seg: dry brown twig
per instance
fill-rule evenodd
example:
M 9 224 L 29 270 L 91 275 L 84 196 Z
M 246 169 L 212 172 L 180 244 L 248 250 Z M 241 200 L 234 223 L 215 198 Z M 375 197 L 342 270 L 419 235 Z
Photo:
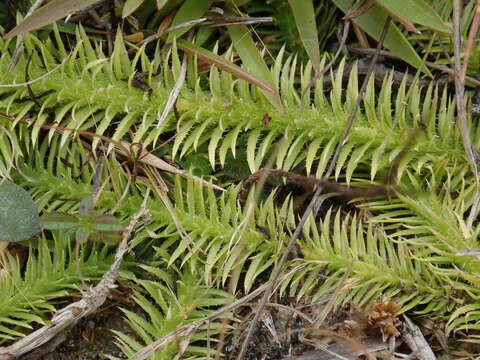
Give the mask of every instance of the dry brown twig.
M 462 138 L 464 147 L 470 167 L 475 179 L 476 189 L 475 197 L 471 207 L 467 222 L 467 226 L 471 229 L 477 213 L 480 202 L 480 179 L 468 127 L 465 105 L 465 95 L 464 80 L 462 76 L 461 55 L 462 48 L 461 39 L 461 17 L 462 0 L 454 0 L 453 9 L 454 41 L 454 58 L 455 84 L 457 107 L 458 124 Z
M 404 315 L 404 330 L 402 333 L 402 337 L 412 351 L 412 355 L 414 355 L 417 359 L 422 360 L 437 360 L 432 350 L 425 339 L 419 327 L 414 324 L 408 317 Z
M 256 310 L 255 316 L 251 322 L 240 351 L 236 360 L 242 360 L 246 352 L 249 341 L 255 329 L 258 321 L 270 296 L 272 295 L 272 291 L 280 276 L 282 269 L 302 230 L 305 223 L 312 212 L 316 212 L 323 201 L 327 198 L 333 196 L 332 194 L 320 195 L 324 187 L 318 186 L 313 197 L 304 213 L 291 238 L 280 260 L 273 271 L 273 275 L 268 282 L 268 286 L 263 295 Z M 364 93 L 375 64 L 378 59 L 378 53 L 382 46 L 387 33 L 391 19 L 388 17 L 385 24 L 377 46 L 377 52 L 372 59 L 369 71 L 363 82 L 354 106 L 347 120 L 347 124 L 338 145 L 324 179 L 328 180 L 336 164 L 337 159 L 351 129 L 357 111 L 363 98 Z
M 353 187 L 342 185 L 332 180 L 324 179 L 318 179 L 313 175 L 307 176 L 281 170 L 264 168 L 249 176 L 243 184 L 242 190 L 240 195 L 243 200 L 245 198 L 251 184 L 259 178 L 264 176 L 271 177 L 285 178 L 287 182 L 303 188 L 307 193 L 312 194 L 318 187 L 322 187 L 325 192 L 334 194 L 346 200 L 352 200 L 356 198 L 390 197 L 395 194 L 393 189 L 387 186 L 379 185 L 374 185 L 366 187 Z M 396 168 L 394 163 L 391 170 L 395 172 Z M 395 179 L 392 180 L 389 184 L 393 183 Z M 401 159 L 403 156 L 399 156 Z
M 119 269 L 124 255 L 129 249 L 128 243 L 140 219 L 145 216 L 148 212 L 146 204 L 149 194 L 148 188 L 140 209 L 133 217 L 122 235 L 122 239 L 116 251 L 115 258 L 113 263 L 97 285 L 84 293 L 81 300 L 71 304 L 60 310 L 55 314 L 49 323 L 13 344 L 7 347 L 0 348 L 0 360 L 10 360 L 28 354 L 43 345 L 48 343 L 53 340 L 58 336 L 72 328 L 81 319 L 96 311 L 105 301 L 111 289 L 116 287 L 115 283 L 119 273 Z

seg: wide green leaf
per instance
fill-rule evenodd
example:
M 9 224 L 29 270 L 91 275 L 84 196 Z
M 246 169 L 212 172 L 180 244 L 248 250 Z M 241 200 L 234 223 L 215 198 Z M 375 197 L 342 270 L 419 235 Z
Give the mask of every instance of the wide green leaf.
M 122 18 L 125 18 L 135 11 L 144 1 L 145 0 L 127 0 L 124 5 L 122 12 Z
M 432 75 L 412 46 L 395 24 L 391 24 L 384 42 L 384 45 L 396 55 L 409 64 L 427 74 L 432 77 Z M 365 13 L 352 20 L 357 24 L 366 32 L 371 36 L 377 40 L 379 39 L 388 15 L 383 9 L 374 6 Z M 342 11 L 347 12 L 354 0 L 332 0 Z
M 433 8 L 423 0 L 404 0 L 400 1 L 396 0 L 375 0 L 378 5 L 385 9 L 388 13 L 405 19 L 411 22 L 423 25 L 433 30 L 445 33 L 451 33 L 452 31 L 450 27 L 444 22 Z
M 22 22 L 4 36 L 5 39 L 13 38 L 18 35 L 24 34 L 26 32 L 40 28 L 62 18 L 67 16 L 69 13 L 80 10 L 99 1 L 97 0 L 58 0 L 49 3 L 35 11 Z
M 0 240 L 5 241 L 14 242 L 27 239 L 39 232 L 38 217 L 38 212 L 35 204 L 29 194 L 21 187 L 9 181 L 0 182 Z

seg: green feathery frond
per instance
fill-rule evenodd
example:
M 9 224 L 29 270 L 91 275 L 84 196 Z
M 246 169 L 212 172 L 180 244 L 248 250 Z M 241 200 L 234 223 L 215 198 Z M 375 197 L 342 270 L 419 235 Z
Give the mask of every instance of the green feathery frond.
M 282 98 L 288 109 L 284 115 L 277 114 L 259 92 L 242 80 L 233 80 L 230 74 L 211 72 L 209 82 L 211 93 L 202 89 L 199 79 L 192 81 L 197 70 L 188 71 L 187 77 L 194 88 L 183 88 L 177 102 L 178 122 L 172 114 L 160 129 L 156 129 L 156 121 L 167 100 L 170 87 L 179 71 L 180 63 L 175 47 L 164 57 L 157 49 L 152 61 L 148 59 L 143 48 L 139 49 L 134 59 L 130 61 L 122 40 L 117 37 L 115 50 L 111 60 L 107 59 L 79 28 L 78 44 L 70 57 L 59 70 L 31 85 L 35 95 L 51 91 L 42 100 L 42 109 L 35 110 L 34 127 L 31 136 L 34 143 L 37 139 L 40 124 L 45 124 L 52 115 L 44 110 L 54 107 L 53 121 L 61 126 L 77 129 L 88 129 L 94 127 L 97 134 L 132 143 L 141 141 L 145 147 L 157 142 L 163 133 L 177 132 L 171 151 L 172 157 L 184 157 L 195 152 L 205 144 L 208 149 L 208 159 L 213 169 L 225 166 L 228 154 L 237 155 L 237 147 L 246 147 L 246 157 L 250 171 L 257 171 L 271 154 L 272 144 L 279 143 L 274 166 L 287 170 L 298 168 L 322 176 L 358 93 L 358 78 L 355 66 L 351 69 L 347 89 L 342 91 L 345 63 L 341 63 L 335 75 L 331 75 L 331 89 L 329 97 L 325 96 L 323 80 L 319 80 L 302 104 L 295 89 L 296 57 L 283 58 L 282 50 L 271 69 L 281 91 Z M 347 184 L 357 168 L 369 169 L 371 179 L 375 179 L 379 170 L 384 169 L 402 149 L 409 129 L 418 127 L 422 122 L 427 129 L 426 135 L 412 150 L 405 162 L 400 165 L 400 176 L 407 165 L 419 172 L 428 164 L 447 161 L 447 165 L 463 160 L 462 154 L 457 151 L 460 138 L 454 127 L 454 104 L 445 91 L 440 92 L 432 85 L 423 91 L 415 83 L 407 92 L 406 77 L 394 95 L 392 76 L 385 78 L 379 92 L 371 80 L 364 102 L 364 114 L 358 115 L 351 133 L 337 164 L 335 174 L 337 178 L 345 167 Z M 30 78 L 38 77 L 68 55 L 64 50 L 56 49 L 50 40 L 43 44 L 30 35 L 25 46 L 34 53 L 31 66 Z M 0 88 L 2 99 L 0 110 L 18 118 L 32 113 L 35 105 L 30 101 L 22 101 L 29 94 L 22 88 Z M 133 86 L 133 74 L 138 68 L 147 73 L 147 83 L 152 89 L 152 95 Z M 5 78 L 5 82 L 19 82 L 24 80 L 25 61 Z M 300 84 L 303 89 L 307 85 L 312 73 L 312 68 L 309 64 L 301 71 Z M 0 61 L 0 69 L 6 69 L 10 60 L 9 52 L 3 51 Z M 64 131 L 61 142 L 63 146 L 70 135 L 70 131 Z M 13 160 L 12 151 L 4 150 L 6 159 Z M 6 48 L 8 43 L 0 43 L 0 47 Z M 97 145 L 100 139 L 94 139 L 93 146 Z M 476 127 L 472 123 L 472 132 L 477 132 Z M 269 117 L 268 125 L 263 119 Z M 4 148 L 12 148 L 7 143 Z
M 32 329 L 35 324 L 45 324 L 55 310 L 55 305 L 59 304 L 58 299 L 70 295 L 72 290 L 77 290 L 82 287 L 80 280 L 97 279 L 106 271 L 111 260 L 104 248 L 83 249 L 80 258 L 76 260 L 72 250 L 71 238 L 64 237 L 60 234 L 51 240 L 42 237 L 32 244 L 26 264 L 21 264 L 18 259 L 4 253 L 0 262 L 2 269 L 0 281 L 0 317 L 1 321 L 0 330 L 1 343 L 22 337 Z
M 203 318 L 209 314 L 209 310 L 231 303 L 231 296 L 226 292 L 204 285 L 195 274 L 189 270 L 180 271 L 171 266 L 168 270 L 162 270 L 156 267 L 142 266 L 145 271 L 154 276 L 156 280 L 139 280 L 135 281 L 142 286 L 142 291 L 135 292 L 134 299 L 144 312 L 145 318 L 136 312 L 124 310 L 127 321 L 143 343 L 123 333 L 115 331 L 119 346 L 128 357 L 130 357 L 145 346 L 173 331 L 178 327 Z M 185 356 L 193 356 L 208 357 L 214 356 L 216 343 L 213 337 L 217 335 L 222 326 L 218 321 L 202 326 L 198 329 L 189 341 L 189 345 L 185 350 Z M 174 343 L 157 352 L 151 359 L 173 359 L 179 350 L 179 344 Z M 204 346 L 211 341 L 211 349 Z
M 288 201 L 278 208 L 274 207 L 274 194 L 270 195 L 254 214 L 253 218 L 248 217 L 247 212 L 251 199 L 242 207 L 238 202 L 238 187 L 233 187 L 219 197 L 215 195 L 212 189 L 202 189 L 201 185 L 188 180 L 186 190 L 178 178 L 175 189 L 175 215 L 189 237 L 180 237 L 176 224 L 172 223 L 171 216 L 162 205 L 152 204 L 151 211 L 156 221 L 148 227 L 149 235 L 164 238 L 162 245 L 156 248 L 156 256 L 161 259 L 168 259 L 168 264 L 179 263 L 182 267 L 187 263 L 193 268 L 203 268 L 204 282 L 210 286 L 224 285 L 234 268 L 244 269 L 245 275 L 243 284 L 245 291 L 249 291 L 257 277 L 271 267 L 283 251 L 289 235 L 283 228 L 288 223 L 292 228 L 295 222 L 291 205 Z M 176 243 L 176 249 L 168 251 Z
M 302 296 L 313 295 L 313 299 L 324 299 L 341 285 L 341 290 L 334 302 L 337 307 L 350 302 L 365 305 L 383 295 L 393 298 L 401 306 L 400 313 L 413 309 L 421 313 L 428 305 L 428 312 L 434 312 L 439 316 L 455 309 L 455 303 L 447 300 L 453 296 L 454 291 L 449 287 L 445 287 L 445 277 L 434 271 L 426 259 L 415 256 L 408 241 L 393 241 L 383 227 L 373 223 L 367 225 L 353 214 L 345 216 L 340 210 L 333 213 L 329 210 L 318 228 L 311 225 L 315 222 L 310 220 L 305 232 L 309 234 L 301 244 L 303 256 L 292 263 L 289 275 L 283 285 L 283 289 L 289 288 L 290 295 Z M 346 281 L 342 283 L 342 278 L 348 270 Z

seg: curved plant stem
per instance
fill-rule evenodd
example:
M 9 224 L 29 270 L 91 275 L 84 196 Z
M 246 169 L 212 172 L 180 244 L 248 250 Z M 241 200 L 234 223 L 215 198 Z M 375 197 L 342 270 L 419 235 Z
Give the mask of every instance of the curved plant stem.
M 177 99 L 181 89 L 183 87 L 185 80 L 187 65 L 187 57 L 188 56 L 184 55 L 182 63 L 180 72 L 176 81 L 174 87 L 170 93 L 170 94 L 164 109 L 160 117 L 159 118 L 156 126 L 159 128 L 163 123 L 173 107 Z

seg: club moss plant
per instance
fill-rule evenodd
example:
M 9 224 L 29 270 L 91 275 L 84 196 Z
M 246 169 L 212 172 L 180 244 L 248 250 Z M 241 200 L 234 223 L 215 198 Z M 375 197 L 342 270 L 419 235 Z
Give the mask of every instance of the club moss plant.
M 102 191 L 96 204 L 101 213 L 112 213 L 125 224 L 139 207 L 146 186 L 151 186 L 152 172 L 134 174 L 133 159 L 119 158 L 111 149 L 113 144 L 98 137 L 89 138 L 68 130 L 42 129 L 41 125 L 54 123 L 65 128 L 83 130 L 128 143 L 141 142 L 144 148 L 191 168 L 211 182 L 220 182 L 227 191 L 220 193 L 198 183 L 161 173 L 171 189 L 162 201 L 157 195 L 165 191 L 157 186 L 148 204 L 153 222 L 141 226 L 132 241 L 133 252 L 127 260 L 120 279 L 136 288 L 134 300 L 146 312 L 144 317 L 125 309 L 125 316 L 142 342 L 124 334 L 117 334 L 120 346 L 127 356 L 179 325 L 199 318 L 243 292 L 247 292 L 269 276 L 298 220 L 291 195 L 281 200 L 277 189 L 264 196 L 250 219 L 246 213 L 253 196 L 243 203 L 239 200 L 239 174 L 248 174 L 261 168 L 273 155 L 275 168 L 321 176 L 328 165 L 358 92 L 358 75 L 354 65 L 347 75 L 345 59 L 328 76 L 331 88 L 321 78 L 302 101 L 298 89 L 306 86 L 312 75 L 312 66 L 298 64 L 294 56 L 285 57 L 281 50 L 271 69 L 286 110 L 279 115 L 256 88 L 214 68 L 205 76 L 197 73 L 196 59 L 190 58 L 186 82 L 176 103 L 176 109 L 159 128 L 155 127 L 180 70 L 180 56 L 174 44 L 168 49 L 137 49 L 133 58 L 128 57 L 127 44 L 118 36 L 111 58 L 78 27 L 76 45 L 69 54 L 55 29 L 55 40 L 25 36 L 25 46 L 32 59 L 29 65 L 24 57 L 12 72 L 7 73 L 14 43 L 0 39 L 0 71 L 3 84 L 24 82 L 26 70 L 32 80 L 59 66 L 55 71 L 30 85 L 35 95 L 49 92 L 37 100 L 41 107 L 26 99 L 29 95 L 26 86 L 0 87 L 0 112 L 18 119 L 28 119 L 28 124 L 0 118 L 0 172 L 28 190 L 41 212 L 61 211 L 74 214 L 79 212 L 79 199 L 92 194 L 93 159 L 101 153 L 106 157 Z M 407 138 L 422 130 L 415 144 L 399 164 L 396 198 L 361 200 L 355 204 L 361 213 L 342 206 L 323 209 L 321 219 L 310 217 L 294 258 L 286 265 L 280 291 L 310 302 L 333 293 L 352 262 L 347 278 L 353 285 L 337 297 L 335 307 L 351 302 L 362 306 L 384 294 L 394 299 L 402 312 L 425 315 L 445 323 L 447 332 L 467 330 L 468 341 L 479 341 L 475 334 L 480 308 L 479 264 L 475 256 L 461 256 L 461 251 L 477 248 L 478 225 L 470 232 L 463 221 L 476 193 L 454 118 L 455 102 L 444 87 L 395 84 L 390 75 L 379 85 L 370 80 L 363 103 L 337 162 L 334 179 L 346 184 L 366 186 L 374 181 L 383 182 L 394 159 L 403 150 Z M 19 338 L 34 324 L 48 319 L 57 298 L 81 284 L 71 273 L 75 262 L 68 251 L 72 245 L 61 230 L 34 240 L 42 244 L 29 254 L 26 273 L 9 256 L 2 266 L 14 276 L 1 279 L 0 316 L 10 325 L 0 327 L 4 339 Z M 87 243 L 79 267 L 81 275 L 96 275 L 111 262 L 106 245 Z M 213 331 L 199 330 L 186 352 L 191 355 L 207 354 L 205 338 L 216 334 L 221 324 L 216 324 Z M 134 71 L 144 72 L 151 92 L 133 86 Z M 4 293 L 18 287 L 27 301 L 14 303 Z M 233 271 L 240 271 L 235 294 L 228 294 L 226 290 Z M 478 126 L 469 119 L 473 139 L 480 139 Z M 42 278 L 42 288 L 30 287 L 33 276 Z M 157 358 L 170 358 L 175 349 L 166 348 Z M 50 278 L 52 265 L 59 280 Z M 145 272 L 154 274 L 147 282 Z M 92 268 L 92 255 L 98 263 Z M 100 151 L 92 156 L 91 148 Z M 199 291 L 202 296 L 192 300 Z

